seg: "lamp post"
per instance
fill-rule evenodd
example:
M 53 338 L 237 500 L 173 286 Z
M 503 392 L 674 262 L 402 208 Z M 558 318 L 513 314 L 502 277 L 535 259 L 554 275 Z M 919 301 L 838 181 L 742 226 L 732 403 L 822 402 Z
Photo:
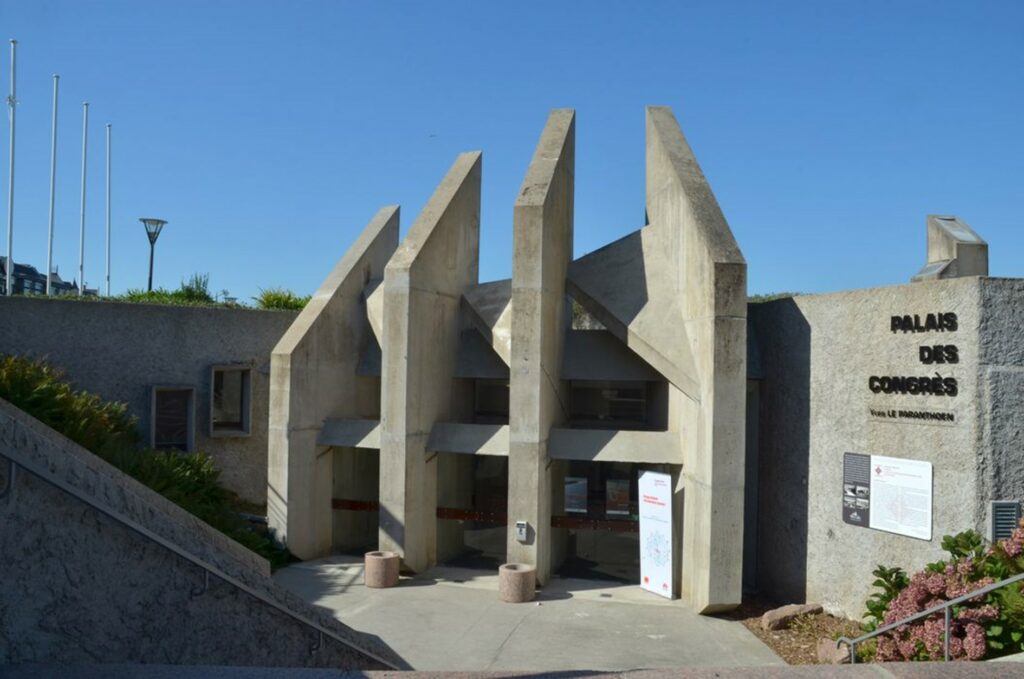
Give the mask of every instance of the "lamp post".
M 139 218 L 145 228 L 151 247 L 149 267 L 148 291 L 152 291 L 153 268 L 155 244 L 160 234 L 162 229 L 167 222 L 165 220 L 150 218 Z

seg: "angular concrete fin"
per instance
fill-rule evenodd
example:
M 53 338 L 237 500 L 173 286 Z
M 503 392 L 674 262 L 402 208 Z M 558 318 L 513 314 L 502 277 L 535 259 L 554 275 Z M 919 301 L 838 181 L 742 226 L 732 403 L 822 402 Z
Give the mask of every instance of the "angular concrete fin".
M 551 427 L 567 419 L 565 383 L 557 379 L 560 371 L 568 319 L 565 289 L 566 272 L 573 253 L 575 130 L 575 111 L 567 109 L 552 111 L 542 133 L 514 206 L 510 404 L 509 516 L 526 521 L 536 537 L 527 544 L 519 543 L 510 532 L 507 544 L 509 561 L 535 564 L 539 582 L 547 582 L 553 569 L 551 514 L 553 469 L 548 460 L 547 441 Z
M 329 554 L 331 544 L 331 455 L 322 455 L 316 439 L 325 420 L 334 417 L 354 417 L 373 406 L 364 402 L 368 395 L 360 390 L 356 377 L 360 350 L 371 334 L 362 293 L 368 280 L 383 277 L 384 268 L 398 245 L 399 207 L 393 205 L 380 210 L 344 255 L 275 347 L 271 359 L 268 461 L 268 518 L 271 530 L 300 558 L 309 559 Z
M 371 279 L 364 289 L 363 294 L 366 306 L 368 320 L 378 343 L 381 341 L 383 329 L 383 278 L 378 279 Z
M 700 402 L 699 381 L 690 343 L 687 339 L 682 313 L 674 287 L 665 284 L 664 258 L 657 239 L 651 237 L 650 227 L 646 227 L 574 261 L 568 269 L 567 284 L 571 296 L 621 341 L 693 401 Z
M 648 277 L 648 287 L 662 287 L 652 297 L 673 294 L 678 301 L 681 324 L 690 344 L 700 388 L 700 405 L 686 412 L 682 433 L 690 443 L 681 473 L 683 506 L 681 595 L 697 612 L 708 613 L 734 607 L 741 601 L 745 439 L 746 361 L 746 264 L 718 204 L 676 120 L 668 108 L 647 108 L 646 206 L 651 224 L 643 229 L 655 251 L 664 253 L 655 274 Z
M 435 422 L 450 420 L 454 408 L 452 387 L 457 368 L 457 354 L 464 321 L 459 311 L 463 293 L 478 282 L 481 170 L 481 153 L 461 153 L 434 193 L 386 267 L 383 282 L 380 483 L 379 548 L 399 552 L 407 569 L 418 571 L 431 567 L 437 561 L 437 464 L 425 454 L 429 434 Z
M 482 155 L 479 151 L 460 154 L 412 226 L 387 266 L 391 281 L 402 272 L 408 272 L 417 267 L 429 270 L 416 274 L 438 287 L 438 291 L 459 294 L 468 286 L 476 284 L 478 275 L 479 239 L 479 219 Z
M 490 344 L 507 366 L 511 362 L 511 278 L 480 284 L 466 290 L 463 296 L 464 307 L 471 322 Z
M 648 219 L 663 246 L 681 272 L 686 254 L 684 250 L 692 246 L 704 250 L 713 262 L 727 264 L 745 264 L 745 260 L 704 175 L 671 109 L 664 107 L 646 107 L 646 207 Z M 681 274 L 676 280 L 682 281 Z

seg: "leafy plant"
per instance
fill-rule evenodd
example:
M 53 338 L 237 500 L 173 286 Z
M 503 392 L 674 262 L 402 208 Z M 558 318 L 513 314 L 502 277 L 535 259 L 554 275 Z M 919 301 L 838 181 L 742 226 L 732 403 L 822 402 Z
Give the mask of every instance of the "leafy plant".
M 310 296 L 299 296 L 289 290 L 281 288 L 269 288 L 267 289 L 260 289 L 260 294 L 253 298 L 257 305 L 261 309 L 298 310 L 302 310 L 312 297 Z
M 25 357 L 0 355 L 0 397 L 51 427 L 236 541 L 267 558 L 275 568 L 290 561 L 290 554 L 267 537 L 251 530 L 235 508 L 236 499 L 219 483 L 219 474 L 209 456 L 199 453 L 140 449 L 136 419 L 129 414 L 125 404 L 104 401 L 94 394 L 74 390 L 63 374 L 44 362 Z
M 876 579 L 871 584 L 880 591 L 874 592 L 865 603 L 867 609 L 865 615 L 866 620 L 865 631 L 872 631 L 880 625 L 893 599 L 909 585 L 909 579 L 904 570 L 898 567 L 888 568 L 879 564 L 872 573 Z

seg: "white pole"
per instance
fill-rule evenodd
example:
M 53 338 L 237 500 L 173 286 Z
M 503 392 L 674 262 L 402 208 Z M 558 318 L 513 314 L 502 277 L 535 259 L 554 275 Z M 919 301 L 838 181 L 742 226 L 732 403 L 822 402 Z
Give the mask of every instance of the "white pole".
M 110 281 L 111 267 L 111 125 L 109 122 L 106 126 L 106 296 L 110 297 L 111 291 Z
M 11 69 L 10 94 L 8 98 L 9 114 L 9 129 L 10 133 L 9 148 L 9 184 L 7 226 L 7 256 L 5 278 L 7 296 L 13 295 L 13 270 L 14 264 L 12 252 L 13 242 L 13 223 L 15 152 L 15 118 L 16 96 L 16 40 L 10 39 L 11 51 Z
M 83 126 L 82 159 L 81 196 L 80 229 L 79 290 L 79 296 L 83 296 L 85 287 L 84 278 L 84 255 L 85 233 L 86 189 L 87 132 L 88 120 L 88 102 L 83 102 Z
M 55 188 L 56 166 L 57 130 L 59 75 L 54 74 L 53 79 L 53 99 L 51 143 L 50 201 L 49 208 L 48 245 L 46 272 L 47 279 L 46 286 L 46 295 L 50 296 L 52 292 L 52 268 L 55 213 Z

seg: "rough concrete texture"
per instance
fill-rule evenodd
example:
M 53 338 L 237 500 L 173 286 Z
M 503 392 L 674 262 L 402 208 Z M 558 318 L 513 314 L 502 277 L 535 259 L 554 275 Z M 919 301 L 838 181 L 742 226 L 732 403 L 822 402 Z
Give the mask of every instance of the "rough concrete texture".
M 0 463 L 16 462 L 13 484 L 0 501 L 0 564 L 4 585 L 0 590 L 0 664 L 29 662 L 84 663 L 102 662 L 306 666 L 323 666 L 347 669 L 379 669 L 403 664 L 389 649 L 373 637 L 350 630 L 273 583 L 265 561 L 6 402 L 0 401 Z M 204 589 L 204 569 L 139 533 L 140 529 L 153 534 L 248 588 L 248 593 L 213 575 Z M 325 628 L 342 641 L 326 636 L 320 649 L 310 653 L 320 634 L 250 591 Z M 63 484 L 98 506 L 102 511 L 54 484 Z
M 89 302 L 16 296 L 0 298 L 0 354 L 24 354 L 44 358 L 66 373 L 75 386 L 110 400 L 124 402 L 138 419 L 142 440 L 150 440 L 152 388 L 160 384 L 195 388 L 195 449 L 212 455 L 225 486 L 250 502 L 262 504 L 266 499 L 269 377 L 270 351 L 297 315 L 293 312 L 216 308 L 203 308 L 111 302 Z M 210 437 L 211 366 L 237 363 L 251 367 L 251 435 L 243 437 Z
M 380 209 L 353 245 L 344 255 L 273 350 L 271 373 L 267 500 L 270 529 L 300 558 L 314 558 L 328 553 L 332 544 L 331 495 L 333 455 L 316 440 L 327 418 L 379 418 L 379 387 L 376 378 L 357 376 L 358 359 L 363 346 L 372 339 L 363 292 L 370 280 L 382 277 L 385 266 L 398 244 L 399 212 L 397 205 Z
M 820 601 L 828 611 L 859 618 L 871 589 L 872 571 L 878 563 L 915 570 L 943 556 L 941 536 L 973 528 L 987 535 L 990 500 L 1024 499 L 1024 476 L 1019 461 L 1024 354 L 1019 334 L 1024 315 L 1024 281 L 962 278 L 788 299 L 749 306 L 764 362 L 758 441 L 759 503 L 757 579 L 760 589 L 786 601 Z M 927 541 L 844 523 L 842 517 L 843 453 L 878 454 L 933 463 L 932 539 Z M 937 373 L 957 379 L 957 396 L 872 393 L 868 385 L 870 375 L 933 376 Z M 891 315 L 957 313 L 958 329 L 951 332 L 891 332 Z M 875 417 L 870 411 L 935 411 L 953 414 L 953 423 Z M 919 348 L 942 344 L 958 347 L 958 364 L 922 364 Z
M 400 566 L 400 556 L 393 552 L 372 551 L 365 554 L 364 577 L 366 586 L 372 588 L 384 588 L 397 586 L 399 582 Z
M 619 671 L 645 667 L 748 666 L 767 672 L 773 667 L 787 668 L 782 660 L 739 622 L 699 615 L 685 606 L 630 585 L 554 577 L 538 591 L 536 601 L 519 605 L 504 604 L 498 596 L 498 572 L 439 567 L 406 579 L 396 588 L 375 591 L 362 586 L 361 560 L 339 556 L 293 565 L 275 572 L 275 581 L 312 603 L 331 610 L 349 627 L 383 637 L 416 670 L 493 672 L 498 671 L 566 672 L 585 670 Z
M 476 285 L 465 292 L 463 298 L 470 318 L 476 328 L 506 364 L 511 364 L 511 318 L 512 282 L 508 279 Z
M 506 603 L 523 603 L 533 601 L 536 596 L 536 570 L 534 566 L 526 564 L 504 564 L 499 567 L 499 581 L 498 586 L 500 599 Z
M 454 420 L 453 384 L 463 320 L 459 313 L 461 296 L 477 282 L 480 215 L 481 153 L 461 153 L 386 266 L 384 277 L 381 406 L 380 549 L 401 553 L 405 566 L 417 572 L 434 564 L 437 557 L 437 463 L 426 455 L 426 443 L 434 422 Z
M 510 386 L 509 522 L 527 521 L 527 539 L 521 543 L 511 529 L 507 537 L 507 560 L 534 565 L 539 583 L 548 583 L 553 567 L 553 542 L 562 538 L 551 526 L 553 483 L 558 483 L 548 455 L 548 437 L 552 427 L 568 419 L 566 385 L 559 377 L 569 314 L 566 304 L 565 278 L 573 252 L 575 113 L 570 108 L 551 112 L 519 192 L 513 211 L 513 255 Z
M 711 612 L 736 606 L 740 601 L 742 572 L 744 477 L 744 409 L 746 389 L 746 263 L 690 147 L 669 108 L 650 107 L 647 122 L 647 209 L 652 235 L 668 258 L 667 263 L 656 264 L 648 285 L 666 285 L 674 275 L 681 309 L 681 320 L 700 381 L 699 406 L 691 399 L 675 405 L 680 412 L 684 459 L 681 476 L 683 503 L 681 595 L 697 612 Z

